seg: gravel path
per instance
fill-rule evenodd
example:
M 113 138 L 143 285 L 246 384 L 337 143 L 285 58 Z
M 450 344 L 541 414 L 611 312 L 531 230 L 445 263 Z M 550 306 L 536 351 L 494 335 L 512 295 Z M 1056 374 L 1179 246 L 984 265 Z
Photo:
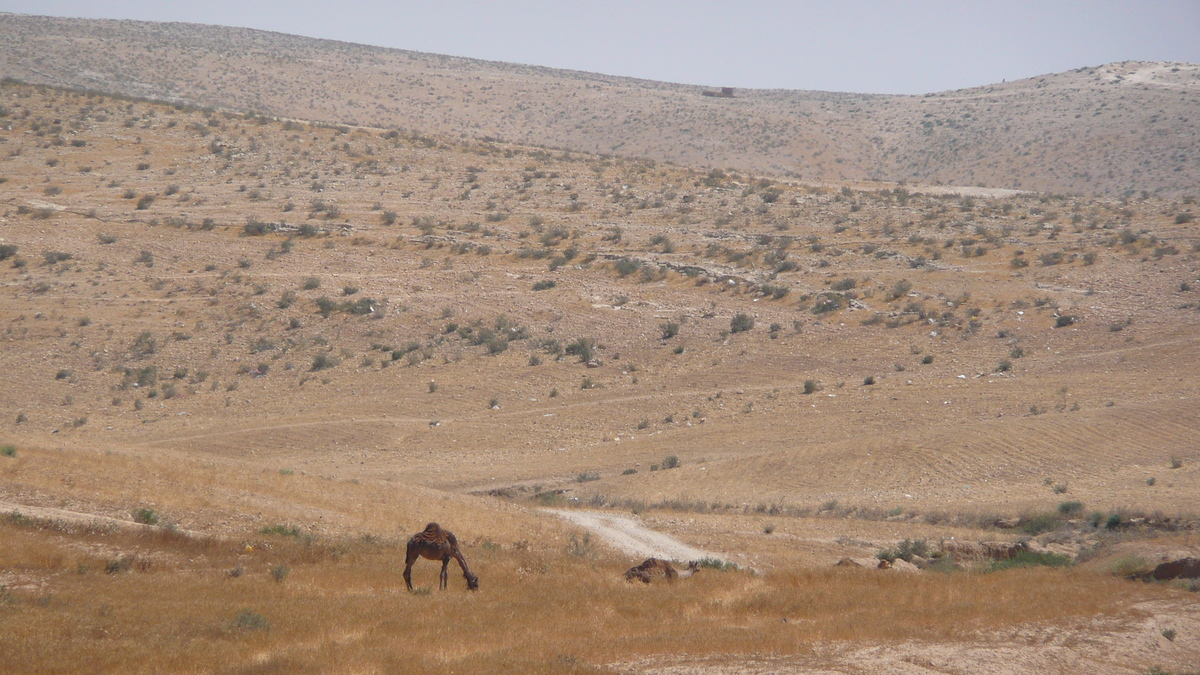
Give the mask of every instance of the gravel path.
M 724 556 L 692 547 L 668 535 L 650 529 L 630 518 L 594 511 L 555 509 L 543 509 L 548 512 L 570 521 L 596 534 L 606 543 L 623 552 L 638 557 L 654 557 L 683 562 L 708 558 L 728 562 Z

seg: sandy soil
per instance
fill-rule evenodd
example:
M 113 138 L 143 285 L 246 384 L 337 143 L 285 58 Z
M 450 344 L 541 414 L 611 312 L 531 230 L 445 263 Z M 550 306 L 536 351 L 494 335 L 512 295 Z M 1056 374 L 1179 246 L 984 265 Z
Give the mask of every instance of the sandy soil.
M 682 562 L 694 561 L 708 558 L 726 561 L 726 557 L 690 546 L 668 535 L 646 527 L 632 518 L 602 512 L 558 509 L 545 509 L 600 536 L 604 542 L 622 552 L 637 557 L 654 557 Z

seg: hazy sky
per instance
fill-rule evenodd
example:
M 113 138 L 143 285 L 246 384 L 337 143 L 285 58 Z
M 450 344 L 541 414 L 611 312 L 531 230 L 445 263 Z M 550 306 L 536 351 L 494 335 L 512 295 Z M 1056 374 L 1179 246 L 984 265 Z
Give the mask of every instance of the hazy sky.
M 1011 1 L 985 0 L 885 2 L 881 0 L 695 2 L 528 0 L 501 2 L 422 0 L 361 1 L 191 0 L 0 0 L 0 11 L 75 17 L 179 21 L 247 27 L 420 51 L 712 86 L 833 90 L 878 93 L 922 93 L 984 84 L 1124 60 L 1163 60 L 1200 62 L 1200 0 Z

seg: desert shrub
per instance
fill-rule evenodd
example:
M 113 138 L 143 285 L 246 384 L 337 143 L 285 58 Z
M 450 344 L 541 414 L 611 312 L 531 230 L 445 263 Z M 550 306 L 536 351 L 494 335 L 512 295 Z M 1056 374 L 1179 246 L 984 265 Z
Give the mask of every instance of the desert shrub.
M 632 475 L 637 473 L 637 469 L 631 467 L 624 470 L 623 470 L 621 475 L 625 476 L 626 475 Z
M 135 207 L 138 210 L 145 210 L 149 208 L 155 200 L 154 196 L 146 194 L 141 197 L 138 200 Z
M 736 563 L 729 561 L 725 561 L 715 558 L 707 557 L 697 561 L 700 567 L 717 571 L 736 571 L 740 568 Z
M 277 223 L 264 222 L 259 220 L 253 216 L 249 216 L 243 230 L 243 236 L 261 236 L 276 231 L 277 227 Z
M 588 338 L 579 338 L 565 348 L 566 355 L 578 355 L 581 362 L 586 362 L 592 360 L 596 343 L 594 339 Z
M 157 348 L 157 341 L 149 331 L 144 331 L 138 335 L 131 347 L 131 351 L 135 356 L 142 357 L 155 353 Z
M 855 288 L 857 284 L 855 279 L 848 277 L 835 282 L 830 286 L 833 291 L 843 292 Z
M 160 519 L 158 515 L 153 509 L 143 507 L 134 511 L 132 515 L 135 522 L 147 525 L 157 525 Z
M 925 365 L 931 364 L 934 360 L 934 355 L 926 355 L 922 358 L 921 363 Z
M 301 534 L 300 530 L 295 526 L 275 524 L 277 525 L 265 526 L 258 533 L 265 535 L 290 536 L 299 538 Z
M 286 565 L 278 565 L 270 567 L 270 574 L 273 580 L 278 583 L 282 583 L 290 571 L 290 568 Z
M 731 319 L 730 328 L 730 333 L 737 333 L 751 330 L 754 326 L 755 321 L 753 317 L 744 313 L 738 313 Z
M 600 475 L 595 472 L 580 472 L 575 478 L 576 483 L 582 483 L 600 480 Z
M 46 264 L 51 265 L 73 259 L 73 254 L 65 252 L 53 251 L 46 251 L 43 255 Z
M 1013 558 L 994 561 L 988 566 L 988 571 L 999 571 L 1014 568 L 1039 566 L 1058 567 L 1066 567 L 1073 564 L 1073 560 L 1069 556 L 1047 552 L 1037 552 L 1025 550 L 1019 550 Z
M 1022 531 L 1031 536 L 1035 536 L 1047 532 L 1056 530 L 1061 526 L 1061 521 L 1058 515 L 1054 513 L 1042 513 L 1024 519 L 1021 525 Z
M 810 394 L 815 393 L 818 389 L 818 383 L 814 380 L 810 379 L 804 381 L 803 388 L 803 392 L 806 394 Z
M 1082 514 L 1084 505 L 1078 501 L 1064 501 L 1058 505 L 1057 509 L 1060 514 L 1064 516 L 1071 517 Z
M 236 629 L 245 630 L 265 630 L 269 629 L 269 622 L 265 617 L 248 609 L 243 609 L 232 622 L 232 627 Z
M 1076 322 L 1076 318 L 1071 315 L 1057 315 L 1055 322 L 1055 327 L 1058 328 L 1069 326 Z
M 641 263 L 628 257 L 620 258 L 614 265 L 614 268 L 620 276 L 625 277 L 637 271 L 641 267 Z
M 556 281 L 552 280 L 543 280 L 541 281 L 535 282 L 532 288 L 534 291 L 538 291 L 547 290 L 556 287 Z
M 1174 220 L 1175 224 L 1185 224 L 1192 221 L 1194 219 L 1194 215 L 1190 213 L 1184 212 L 1176 215 Z
M 912 287 L 911 283 L 906 280 L 899 280 L 885 294 L 885 301 L 892 301 L 905 296 L 911 291 Z
M 874 376 L 867 376 L 863 381 L 863 386 L 870 386 L 876 383 Z
M 924 558 L 929 557 L 929 547 L 927 541 L 923 539 L 914 540 L 906 538 L 893 549 L 882 549 L 875 554 L 878 559 L 893 562 L 897 559 L 901 559 L 910 562 L 914 556 Z
M 679 322 L 669 321 L 660 325 L 661 333 L 662 340 L 668 340 L 678 335 L 681 326 Z
M 8 244 L 0 244 L 0 262 L 16 255 L 19 249 L 18 245 Z
M 336 309 L 338 304 L 326 296 L 320 296 L 315 301 L 318 308 L 318 312 L 324 317 L 328 318 L 331 313 Z
M 17 456 L 17 450 L 15 446 L 11 445 L 5 445 L 0 448 L 0 455 L 5 457 L 14 458 Z
M 829 294 L 823 294 L 819 300 L 812 307 L 811 312 L 818 315 L 827 313 L 838 310 L 842 307 L 843 296 L 831 293 Z
M 682 465 L 680 459 L 675 455 L 668 455 L 663 461 L 661 465 L 663 469 L 668 469 L 677 468 Z
M 333 357 L 328 354 L 323 353 L 314 356 L 311 368 L 313 372 L 335 367 L 339 364 L 339 360 L 335 357 Z

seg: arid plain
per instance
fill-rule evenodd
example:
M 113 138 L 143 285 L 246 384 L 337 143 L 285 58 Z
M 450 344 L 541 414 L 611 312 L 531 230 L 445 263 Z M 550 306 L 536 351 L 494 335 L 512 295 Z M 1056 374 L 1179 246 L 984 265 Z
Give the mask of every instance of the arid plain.
M 562 149 L 408 125 L 369 127 L 147 101 L 8 81 L 0 89 L 0 320 L 3 326 L 0 500 L 9 514 L 0 526 L 0 659 L 21 671 L 264 672 L 1133 672 L 1194 670 L 1200 658 L 1200 619 L 1195 584 L 1130 581 L 1165 556 L 1198 555 L 1200 242 L 1194 197 L 1181 189 L 1110 196 L 817 179 Z M 623 515 L 715 555 L 696 577 L 671 585 L 627 585 L 621 573 L 637 561 L 544 508 L 588 509 Z M 404 540 L 432 519 L 455 531 L 482 587 L 470 594 L 453 569 L 448 590 L 435 588 L 436 563 L 418 562 L 411 595 L 402 580 Z M 839 559 L 908 558 L 918 543 L 923 570 L 834 568 Z M 1030 566 L 972 557 L 973 542 L 1019 544 Z

